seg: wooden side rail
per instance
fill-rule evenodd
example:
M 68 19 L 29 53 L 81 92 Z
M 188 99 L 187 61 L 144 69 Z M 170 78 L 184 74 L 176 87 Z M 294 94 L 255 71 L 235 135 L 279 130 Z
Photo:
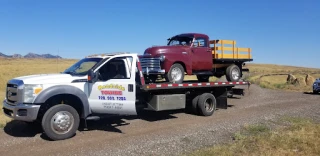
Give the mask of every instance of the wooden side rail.
M 251 52 L 251 48 L 242 48 L 236 47 L 236 41 L 232 40 L 212 40 L 211 39 L 210 44 L 213 44 L 213 47 L 211 47 L 214 60 L 215 59 L 252 59 Z M 219 44 L 220 44 L 220 46 L 216 46 Z M 225 46 L 225 45 L 229 45 L 230 46 Z M 241 53 L 244 52 L 246 53 Z

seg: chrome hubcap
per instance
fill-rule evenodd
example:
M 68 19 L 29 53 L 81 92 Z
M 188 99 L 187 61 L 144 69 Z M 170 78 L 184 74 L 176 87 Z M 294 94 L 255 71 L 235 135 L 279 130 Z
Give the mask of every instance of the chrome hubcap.
M 172 79 L 175 81 L 179 81 L 181 79 L 182 75 L 182 71 L 178 68 L 173 68 L 171 74 Z
M 73 126 L 74 122 L 74 118 L 73 118 L 72 114 L 66 111 L 61 111 L 59 112 L 58 112 L 52 117 L 51 122 L 51 127 L 54 132 L 59 134 L 63 134 L 68 133 Z
M 205 108 L 207 112 L 210 112 L 214 109 L 213 105 L 213 101 L 211 99 L 207 99 L 205 102 Z
M 238 80 L 240 76 L 240 73 L 238 69 L 233 69 L 231 74 L 233 79 Z

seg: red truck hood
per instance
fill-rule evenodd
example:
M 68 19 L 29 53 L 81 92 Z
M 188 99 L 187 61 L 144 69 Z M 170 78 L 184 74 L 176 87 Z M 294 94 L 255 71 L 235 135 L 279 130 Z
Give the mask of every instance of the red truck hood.
M 158 56 L 162 54 L 173 53 L 177 51 L 180 51 L 189 49 L 189 46 L 175 45 L 173 46 L 155 46 L 147 48 L 144 53 L 143 57 L 153 57 Z

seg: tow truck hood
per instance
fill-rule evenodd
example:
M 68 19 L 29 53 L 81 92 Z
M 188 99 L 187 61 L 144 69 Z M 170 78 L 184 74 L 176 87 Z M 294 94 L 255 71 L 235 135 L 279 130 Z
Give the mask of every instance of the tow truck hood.
M 74 80 L 76 79 L 80 79 L 87 78 L 84 76 L 73 76 L 69 74 L 57 73 L 53 73 L 55 74 L 43 74 L 31 75 L 14 78 L 14 79 L 18 80 L 22 80 L 25 84 L 51 84 L 55 83 L 55 84 L 59 83 L 61 84 L 66 83 L 70 83 Z

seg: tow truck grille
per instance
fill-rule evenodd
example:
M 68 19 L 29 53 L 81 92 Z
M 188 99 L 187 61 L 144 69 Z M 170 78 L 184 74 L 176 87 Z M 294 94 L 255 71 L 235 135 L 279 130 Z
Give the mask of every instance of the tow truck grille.
M 7 102 L 12 105 L 15 105 L 18 100 L 18 85 L 14 84 L 7 84 L 6 95 Z
M 142 58 L 140 59 L 142 70 L 147 72 L 148 74 L 148 71 L 160 71 L 161 69 L 160 59 L 158 58 Z

